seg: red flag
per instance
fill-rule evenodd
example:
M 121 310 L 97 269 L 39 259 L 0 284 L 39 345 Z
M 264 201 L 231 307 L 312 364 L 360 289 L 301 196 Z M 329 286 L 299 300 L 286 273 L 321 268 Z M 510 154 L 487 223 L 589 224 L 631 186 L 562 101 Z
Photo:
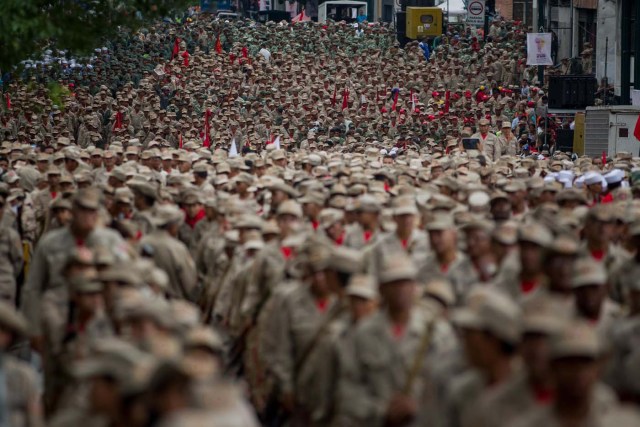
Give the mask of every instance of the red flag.
M 396 108 L 399 95 L 399 90 L 397 90 L 394 95 L 393 100 L 392 111 L 396 111 Z
M 184 51 L 181 56 L 183 57 L 183 66 L 188 67 L 189 65 L 189 59 L 190 55 L 189 55 L 188 51 Z
M 179 148 L 182 149 L 183 147 L 183 139 L 181 133 L 179 136 Z
M 122 127 L 123 114 L 119 111 L 117 112 L 116 113 L 114 127 L 112 128 L 117 129 L 121 129 Z
M 331 102 L 332 107 L 335 107 L 337 100 L 337 87 L 334 86 L 334 91 L 333 96 Z
M 448 89 L 445 93 L 445 99 L 444 112 L 447 113 L 449 112 L 450 104 L 450 92 Z
M 203 143 L 203 147 L 207 147 L 206 148 L 210 147 L 211 143 L 210 136 L 210 125 L 209 121 L 210 121 L 211 112 L 208 108 L 205 113 L 205 135 Z
M 220 36 L 218 34 L 216 41 L 215 46 L 215 50 L 219 55 L 222 51 L 222 46 L 220 40 Z
M 178 38 L 176 38 L 174 42 L 174 45 L 171 57 L 171 61 L 172 60 L 179 54 L 179 49 L 180 39 Z
M 640 141 L 640 115 L 636 121 L 636 122 L 633 134 L 636 138 L 637 139 Z M 8 108 L 10 108 L 10 103 L 8 103 Z M 7 96 L 8 98 L 8 95 Z
M 5 95 L 6 103 L 6 107 L 9 111 L 12 108 L 11 103 L 10 95 L 8 94 Z
M 348 106 L 349 91 L 345 88 L 343 91 L 343 95 L 342 110 L 343 110 L 349 107 Z
M 248 51 L 247 47 L 242 47 L 241 53 L 243 58 L 247 58 L 248 56 Z

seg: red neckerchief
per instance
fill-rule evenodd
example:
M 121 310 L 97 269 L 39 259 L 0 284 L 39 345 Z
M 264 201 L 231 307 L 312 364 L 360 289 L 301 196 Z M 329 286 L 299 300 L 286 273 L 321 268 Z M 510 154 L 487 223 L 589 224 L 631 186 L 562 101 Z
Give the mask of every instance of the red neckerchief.
M 319 224 L 320 223 L 316 220 L 311 220 L 311 224 L 315 232 L 316 231 L 317 231 Z
M 342 246 L 344 241 L 345 235 L 344 231 L 335 241 L 335 244 L 339 246 Z
M 533 391 L 535 400 L 539 404 L 544 405 L 548 404 L 552 402 L 554 398 L 554 393 L 553 389 L 540 387 L 534 387 Z
M 51 196 L 54 200 L 57 196 L 57 192 L 53 191 L 51 192 L 50 193 Z
M 189 227 L 193 229 L 198 222 L 204 218 L 205 218 L 206 214 L 204 209 L 201 209 L 193 218 L 189 218 L 186 214 L 185 217 L 185 222 Z
M 442 264 L 441 263 L 440 268 L 441 273 L 445 274 L 447 273 L 449 268 L 449 264 Z
M 373 235 L 373 232 L 371 231 L 364 231 L 363 235 L 364 237 L 365 242 L 367 242 L 367 244 Z
M 602 250 L 594 250 L 590 251 L 592 258 L 593 258 L 598 261 L 602 261 L 605 257 L 606 255 L 606 251 Z
M 408 243 L 409 245 L 408 239 L 403 239 L 405 240 L 401 240 L 401 244 L 404 250 L 405 248 L 405 251 L 408 247 Z
M 534 290 L 537 286 L 538 285 L 536 280 L 522 280 L 520 284 L 520 286 L 522 293 L 527 294 Z
M 328 298 L 324 298 L 320 299 L 316 299 L 315 302 L 316 308 L 317 308 L 319 312 L 323 313 L 327 311 L 329 301 Z
M 84 239 L 77 238 L 75 242 L 77 247 L 81 247 L 85 246 L 85 242 Z
M 392 327 L 392 334 L 394 338 L 398 340 L 402 338 L 404 336 L 406 329 L 406 325 L 400 324 L 393 324 Z
M 600 198 L 600 203 L 603 204 L 610 203 L 614 201 L 613 197 L 611 193 L 608 193 L 608 194 Z
M 293 249 L 292 247 L 282 246 L 280 249 L 282 254 L 286 260 L 290 259 L 291 258 L 293 253 Z

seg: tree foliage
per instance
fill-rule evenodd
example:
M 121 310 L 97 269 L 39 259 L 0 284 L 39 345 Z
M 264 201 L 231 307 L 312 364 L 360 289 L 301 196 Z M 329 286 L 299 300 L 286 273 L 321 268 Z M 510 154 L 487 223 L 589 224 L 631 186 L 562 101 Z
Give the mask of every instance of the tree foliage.
M 53 43 L 56 48 L 67 50 L 77 55 L 82 55 L 99 46 L 104 39 L 115 36 L 122 28 L 136 29 L 148 20 L 162 17 L 179 10 L 183 11 L 187 6 L 198 4 L 195 0 L 25 0 L 0 0 L 0 69 L 9 69 L 21 61 L 30 57 Z

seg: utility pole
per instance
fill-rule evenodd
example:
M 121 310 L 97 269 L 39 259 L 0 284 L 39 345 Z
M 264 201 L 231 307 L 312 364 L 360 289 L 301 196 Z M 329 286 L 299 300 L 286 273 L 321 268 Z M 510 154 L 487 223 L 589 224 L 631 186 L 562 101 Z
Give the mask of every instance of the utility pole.
M 539 31 L 540 33 L 544 32 L 545 20 L 545 5 L 538 3 L 538 19 Z M 540 86 L 544 86 L 544 66 L 538 65 L 538 81 Z

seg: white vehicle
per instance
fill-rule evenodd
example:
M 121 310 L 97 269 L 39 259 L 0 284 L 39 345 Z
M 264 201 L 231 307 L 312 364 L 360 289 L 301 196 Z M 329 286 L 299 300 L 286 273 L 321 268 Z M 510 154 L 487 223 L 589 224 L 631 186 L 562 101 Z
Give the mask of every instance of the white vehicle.
M 590 156 L 601 156 L 603 151 L 607 153 L 608 156 L 613 157 L 619 152 L 630 152 L 635 157 L 640 156 L 640 140 L 634 136 L 634 131 L 640 115 L 640 107 L 636 106 L 602 106 L 600 107 L 587 107 L 585 117 L 584 140 L 584 154 Z
M 338 1 L 326 1 L 318 6 L 318 23 L 325 23 L 329 19 L 338 22 L 338 21 L 355 22 L 359 16 L 367 16 L 367 2 L 357 1 L 340 0 Z

